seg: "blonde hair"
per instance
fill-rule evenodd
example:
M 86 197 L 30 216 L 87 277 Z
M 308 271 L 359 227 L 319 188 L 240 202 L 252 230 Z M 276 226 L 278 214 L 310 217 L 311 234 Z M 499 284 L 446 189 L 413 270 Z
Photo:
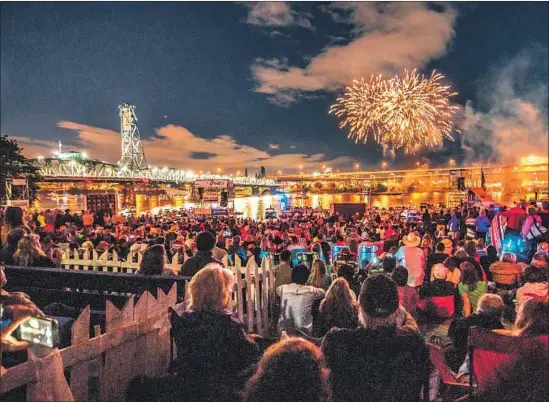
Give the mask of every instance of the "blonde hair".
M 340 277 L 334 280 L 331 284 L 329 288 L 326 293 L 325 302 L 334 302 L 338 304 L 350 306 L 357 306 L 357 303 L 355 297 L 352 292 L 348 283 L 345 279 Z
M 189 305 L 190 310 L 210 312 L 225 310 L 229 308 L 231 300 L 232 287 L 234 281 L 232 272 L 218 264 L 210 263 L 196 273 L 190 281 L 188 289 L 190 294 Z
M 322 288 L 323 280 L 326 275 L 326 266 L 324 262 L 320 259 L 316 259 L 313 263 L 309 280 L 309 284 L 317 288 Z
M 18 248 L 14 255 L 14 258 L 18 265 L 23 266 L 28 266 L 32 265 L 35 259 L 41 256 L 45 256 L 45 254 L 37 242 L 36 238 L 31 236 L 26 236 L 19 240 L 18 244 Z

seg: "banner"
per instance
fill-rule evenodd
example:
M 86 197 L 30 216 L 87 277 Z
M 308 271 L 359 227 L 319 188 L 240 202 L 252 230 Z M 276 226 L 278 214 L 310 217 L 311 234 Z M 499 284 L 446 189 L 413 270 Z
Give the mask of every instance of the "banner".
M 196 188 L 227 188 L 229 184 L 229 180 L 198 180 L 194 182 L 193 186 Z
M 27 184 L 27 180 L 25 179 L 12 179 L 12 185 L 15 186 L 26 186 Z
M 218 202 L 219 200 L 219 194 L 217 193 L 204 193 L 202 199 L 204 200 L 202 201 L 206 201 L 213 202 L 211 201 Z
M 210 215 L 211 213 L 211 209 L 209 208 L 195 208 L 192 212 L 196 215 Z
M 227 216 L 228 214 L 228 209 L 226 208 L 216 208 L 212 209 L 212 215 L 215 216 Z
M 234 190 L 234 197 L 247 197 L 252 196 L 252 188 L 250 187 L 235 187 Z

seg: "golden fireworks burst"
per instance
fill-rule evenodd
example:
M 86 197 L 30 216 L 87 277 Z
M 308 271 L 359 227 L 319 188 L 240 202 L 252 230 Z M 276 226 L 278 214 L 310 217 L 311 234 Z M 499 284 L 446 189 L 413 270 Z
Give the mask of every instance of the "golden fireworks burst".
M 366 142 L 370 136 L 379 143 L 396 149 L 403 148 L 408 152 L 424 147 L 436 148 L 445 137 L 452 141 L 453 117 L 458 107 L 450 105 L 450 98 L 458 93 L 449 93 L 450 87 L 441 85 L 442 75 L 433 71 L 429 79 L 414 70 L 410 72 L 406 71 L 403 78 L 397 77 L 385 79 L 380 75 L 371 77 L 369 81 L 362 79 L 353 81 L 352 87 L 347 87 L 344 96 L 337 99 L 337 103 L 331 106 L 330 112 L 341 118 L 340 128 L 350 127 L 348 137 L 358 141 Z

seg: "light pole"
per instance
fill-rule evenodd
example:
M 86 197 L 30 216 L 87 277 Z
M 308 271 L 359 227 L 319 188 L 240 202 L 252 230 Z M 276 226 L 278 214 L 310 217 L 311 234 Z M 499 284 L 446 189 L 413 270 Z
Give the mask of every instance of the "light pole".
M 301 177 L 301 207 L 303 210 L 304 206 L 304 187 L 303 178 L 304 180 L 303 171 L 303 166 L 301 165 L 299 165 Z

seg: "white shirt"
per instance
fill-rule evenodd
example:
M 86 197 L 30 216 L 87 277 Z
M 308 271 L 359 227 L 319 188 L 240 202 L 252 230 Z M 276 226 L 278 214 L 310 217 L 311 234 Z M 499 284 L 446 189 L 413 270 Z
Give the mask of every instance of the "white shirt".
M 292 283 L 285 285 L 279 286 L 276 291 L 281 300 L 281 315 L 278 324 L 278 328 L 280 332 L 290 330 L 301 330 L 310 336 L 312 333 L 313 325 L 312 308 L 314 301 L 324 298 L 325 294 L 324 290 L 310 286 Z
M 408 269 L 408 286 L 417 287 L 421 285 L 424 281 L 426 262 L 423 250 L 417 247 L 402 246 L 395 255 L 395 258 L 400 261 L 402 266 Z

